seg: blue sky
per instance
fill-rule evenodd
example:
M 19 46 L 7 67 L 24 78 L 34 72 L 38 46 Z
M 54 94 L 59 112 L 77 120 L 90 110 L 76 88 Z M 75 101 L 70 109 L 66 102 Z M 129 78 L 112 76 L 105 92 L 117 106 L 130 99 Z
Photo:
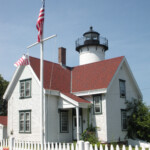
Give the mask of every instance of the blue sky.
M 108 38 L 109 44 L 109 49 L 106 53 L 106 59 L 121 56 L 125 56 L 129 64 L 137 82 L 143 94 L 144 103 L 145 102 L 150 105 L 150 45 L 150 0 L 125 0 L 127 1 L 119 0 L 54 0 L 46 0 L 45 20 L 44 33 L 44 37 L 51 36 L 49 35 L 58 34 L 57 38 L 45 42 L 44 49 L 44 59 L 57 62 L 58 47 L 62 46 L 67 48 L 67 66 L 77 66 L 79 61 L 79 56 L 75 49 L 75 40 L 80 37 L 81 37 L 84 32 L 88 31 L 90 26 L 91 26 L 103 36 Z M 10 1 L 6 0 L 1 2 L 0 7 L 0 73 L 6 80 L 10 81 L 16 68 L 13 65 L 23 54 L 28 52 L 26 48 L 29 45 L 37 41 L 37 31 L 35 27 L 41 5 L 41 0 L 16 0 Z M 39 46 L 36 46 L 29 50 L 29 55 L 36 57 L 40 57 L 40 50 Z

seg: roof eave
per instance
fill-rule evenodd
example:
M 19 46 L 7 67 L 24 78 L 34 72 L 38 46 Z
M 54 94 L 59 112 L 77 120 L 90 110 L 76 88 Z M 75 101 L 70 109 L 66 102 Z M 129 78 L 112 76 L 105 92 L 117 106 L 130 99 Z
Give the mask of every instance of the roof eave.
M 12 87 L 13 83 L 14 84 L 16 76 L 18 75 L 21 70 L 23 70 L 23 67 L 20 67 L 20 66 L 16 68 L 15 73 L 14 73 L 12 78 L 3 96 L 4 97 L 2 98 L 7 100 L 10 94 L 11 94 L 10 91 Z
M 134 76 L 128 63 L 125 57 L 124 60 L 125 64 L 126 62 L 127 67 L 129 70 L 130 76 L 131 76 L 133 80 L 137 90 L 139 93 L 141 99 L 143 99 L 143 95 L 140 89 L 136 80 Z
M 44 94 L 49 95 L 60 96 L 60 91 L 48 89 L 44 89 Z
M 73 92 L 72 93 L 77 96 L 86 96 L 90 95 L 103 94 L 107 93 L 107 88 L 102 88 L 100 89 L 89 90 L 85 91 Z

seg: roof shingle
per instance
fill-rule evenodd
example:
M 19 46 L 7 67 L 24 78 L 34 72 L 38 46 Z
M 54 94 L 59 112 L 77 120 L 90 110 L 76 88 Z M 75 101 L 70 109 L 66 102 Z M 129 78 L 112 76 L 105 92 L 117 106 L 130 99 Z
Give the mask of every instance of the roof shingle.
M 122 55 L 121 57 L 105 60 L 94 63 L 83 65 L 75 67 L 74 68 L 72 71 L 72 92 L 77 92 L 91 90 L 98 89 L 107 88 L 115 73 L 120 64 L 124 57 Z
M 44 81 L 43 85 L 45 89 L 50 89 L 66 92 L 70 92 L 71 75 L 71 74 L 70 70 L 66 68 L 61 66 L 61 65 L 47 61 L 44 61 Z M 32 57 L 30 57 L 30 64 L 36 74 L 40 81 L 40 60 L 36 58 Z

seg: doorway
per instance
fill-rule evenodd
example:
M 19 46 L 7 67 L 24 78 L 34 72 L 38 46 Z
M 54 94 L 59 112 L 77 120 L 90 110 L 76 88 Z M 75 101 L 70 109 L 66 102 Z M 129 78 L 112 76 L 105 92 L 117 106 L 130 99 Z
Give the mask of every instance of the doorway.
M 76 116 L 73 116 L 73 140 L 77 140 L 77 127 Z M 83 117 L 79 116 L 79 129 L 80 137 L 81 139 L 82 127 L 82 118 Z

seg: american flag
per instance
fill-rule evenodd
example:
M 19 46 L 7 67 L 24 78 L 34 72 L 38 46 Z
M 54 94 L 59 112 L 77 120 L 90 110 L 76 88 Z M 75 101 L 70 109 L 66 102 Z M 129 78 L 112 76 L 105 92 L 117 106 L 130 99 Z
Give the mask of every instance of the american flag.
M 43 6 L 40 10 L 40 11 L 36 25 L 36 27 L 38 31 L 38 41 L 39 43 L 42 39 L 43 31 L 44 17 L 44 10 Z
M 17 67 L 20 66 L 29 65 L 29 57 L 26 55 L 24 55 L 13 65 Z

